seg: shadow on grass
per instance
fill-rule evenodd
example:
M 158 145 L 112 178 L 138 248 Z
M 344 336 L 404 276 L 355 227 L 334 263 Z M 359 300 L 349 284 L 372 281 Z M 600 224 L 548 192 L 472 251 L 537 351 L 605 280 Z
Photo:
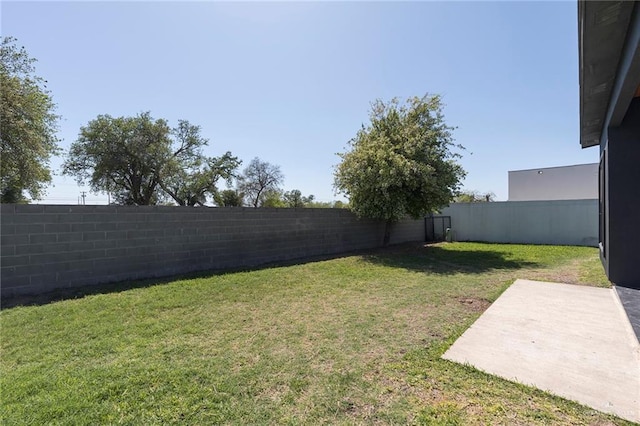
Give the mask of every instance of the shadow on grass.
M 74 287 L 56 289 L 42 294 L 9 297 L 1 296 L 0 303 L 0 310 L 21 306 L 37 306 L 72 299 L 77 299 L 92 295 L 113 293 L 165 284 L 180 280 L 205 278 L 237 272 L 255 271 L 265 269 L 304 264 L 347 257 L 356 255 L 373 264 L 405 269 L 413 271 L 447 275 L 461 273 L 482 273 L 494 270 L 513 270 L 523 268 L 541 266 L 534 262 L 507 259 L 508 252 L 493 251 L 459 250 L 461 249 L 449 250 L 439 246 L 420 243 L 405 243 L 384 248 L 354 251 L 274 262 L 260 265 L 221 270 L 209 270 L 162 277 Z
M 405 269 L 412 271 L 446 275 L 461 273 L 483 273 L 498 270 L 515 270 L 525 268 L 533 268 L 543 266 L 538 263 L 524 260 L 511 259 L 507 258 L 511 253 L 502 251 L 446 249 L 438 245 L 422 244 L 404 244 L 383 249 L 364 256 L 365 260 L 374 264 Z
M 198 276 L 194 274 L 185 275 L 142 280 L 132 281 L 125 281 L 73 287 L 58 288 L 47 292 L 33 295 L 1 296 L 0 301 L 0 310 L 3 310 L 20 306 L 39 306 L 66 300 L 75 299 L 79 299 L 88 296 L 100 294 L 116 293 L 133 289 L 150 287 L 167 283 L 184 278 L 197 278 Z M 207 276 L 203 274 L 199 276 Z
M 0 311 L 20 306 L 39 306 L 66 300 L 83 298 L 87 296 L 114 293 L 166 284 L 176 281 L 212 277 L 231 273 L 255 271 L 279 267 L 291 266 L 342 258 L 356 255 L 365 256 L 372 250 L 357 250 L 348 252 L 315 256 L 272 262 L 258 265 L 214 270 L 206 270 L 160 277 L 88 285 L 60 288 L 34 295 L 6 296 L 0 293 Z

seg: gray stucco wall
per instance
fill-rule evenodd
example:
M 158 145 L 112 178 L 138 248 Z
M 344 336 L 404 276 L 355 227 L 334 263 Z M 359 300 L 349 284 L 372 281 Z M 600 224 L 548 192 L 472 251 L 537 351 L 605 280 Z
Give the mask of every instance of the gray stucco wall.
M 488 242 L 594 246 L 598 246 L 598 200 L 580 200 L 532 201 L 477 203 L 455 203 L 444 209 L 441 214 L 450 216 L 455 239 L 459 241 L 481 241 Z
M 586 164 L 513 171 L 508 172 L 509 201 L 563 200 L 586 199 L 598 199 L 598 163 Z
M 43 205 L 1 205 L 1 260 L 0 275 L 2 296 L 35 294 L 59 288 L 174 275 L 188 272 L 253 266 L 268 263 L 377 247 L 382 244 L 385 224 L 369 220 L 359 220 L 346 209 L 263 209 L 241 208 L 191 208 L 148 206 L 65 206 Z M 396 225 L 390 243 L 422 240 L 424 236 L 424 222 L 409 220 Z

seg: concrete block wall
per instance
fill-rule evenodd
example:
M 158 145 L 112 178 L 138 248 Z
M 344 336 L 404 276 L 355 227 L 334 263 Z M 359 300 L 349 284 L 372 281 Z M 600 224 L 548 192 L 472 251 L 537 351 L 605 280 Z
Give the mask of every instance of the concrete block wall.
M 454 203 L 442 210 L 442 215 L 451 216 L 451 227 L 454 232 L 454 238 L 458 241 L 474 241 L 506 243 L 594 246 L 598 247 L 598 200 L 594 199 L 577 200 L 527 201 L 479 203 Z
M 390 244 L 397 244 L 410 241 L 425 241 L 425 223 L 423 218 L 416 220 L 408 219 L 394 224 L 391 233 Z
M 382 244 L 385 224 L 370 220 L 360 220 L 346 209 L 263 209 L 241 208 L 190 208 L 159 206 L 71 206 L 49 205 L 1 205 L 0 209 L 1 243 L 0 285 L 3 297 L 40 293 L 58 288 L 167 276 L 189 272 L 253 266 L 268 263 L 377 247 Z M 407 220 L 396 225 L 390 242 L 420 241 L 425 237 L 423 220 Z

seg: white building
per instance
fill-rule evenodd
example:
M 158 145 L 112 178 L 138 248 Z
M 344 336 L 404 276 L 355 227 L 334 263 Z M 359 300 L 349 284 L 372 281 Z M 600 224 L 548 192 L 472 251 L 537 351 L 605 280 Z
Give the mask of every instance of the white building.
M 587 164 L 513 171 L 508 172 L 509 201 L 565 200 L 588 199 L 598 199 L 598 163 Z

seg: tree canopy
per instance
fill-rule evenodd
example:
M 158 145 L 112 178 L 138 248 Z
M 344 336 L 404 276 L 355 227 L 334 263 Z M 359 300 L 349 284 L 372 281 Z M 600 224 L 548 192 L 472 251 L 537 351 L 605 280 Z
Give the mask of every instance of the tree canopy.
M 296 208 L 305 207 L 309 205 L 313 202 L 315 198 L 312 194 L 308 196 L 303 196 L 301 190 L 293 189 L 295 190 L 288 191 L 283 194 L 283 199 L 287 207 Z
M 278 189 L 267 189 L 263 194 L 263 199 L 259 207 L 279 208 L 283 208 L 288 207 L 284 199 L 282 190 Z
M 0 177 L 1 203 L 12 203 L 25 201 L 24 191 L 33 199 L 41 199 L 47 184 L 51 182 L 51 172 L 49 168 L 49 162 L 52 155 L 56 155 L 59 151 L 56 133 L 59 116 L 55 114 L 56 107 L 46 86 L 46 81 L 35 74 L 35 59 L 31 58 L 23 47 L 18 48 L 14 37 L 3 37 L 0 49 L 0 132 L 1 148 Z
M 349 143 L 350 150 L 339 154 L 342 161 L 335 169 L 334 187 L 348 197 L 350 207 L 358 216 L 384 220 L 386 224 L 384 244 L 388 244 L 392 224 L 407 216 L 418 218 L 449 204 L 457 193 L 465 172 L 456 160 L 460 157 L 459 151 L 464 148 L 454 143 L 452 132 L 454 128 L 446 125 L 442 110 L 443 106 L 439 95 L 426 95 L 421 98 L 413 97 L 403 102 L 396 98 L 386 103 L 380 100 L 373 102 L 370 114 L 370 124 L 363 126 Z
M 236 190 L 230 189 L 224 189 L 226 190 L 219 191 L 214 194 L 214 200 L 217 206 L 222 207 L 242 207 L 244 199 L 243 194 Z
M 240 161 L 229 152 L 220 157 L 205 157 L 201 149 L 209 143 L 200 134 L 200 127 L 191 124 L 185 120 L 180 120 L 177 127 L 171 129 L 165 120 L 152 118 L 148 111 L 133 117 L 122 117 L 114 118 L 108 115 L 101 115 L 81 128 L 78 139 L 71 145 L 67 159 L 63 166 L 63 173 L 76 177 L 79 183 L 88 182 L 92 191 L 113 193 L 116 202 L 122 204 L 148 205 L 155 204 L 169 197 L 179 205 L 186 206 L 203 205 L 208 195 L 214 195 L 217 190 L 216 185 L 218 180 L 231 178 Z
M 284 178 L 279 166 L 263 161 L 256 157 L 247 166 L 238 178 L 238 191 L 244 194 L 245 201 L 254 207 L 261 207 L 268 198 L 270 207 L 273 200 L 273 191 L 279 191 Z
M 182 119 L 172 133 L 177 147 L 171 158 L 167 163 L 160 180 L 160 186 L 178 205 L 185 206 L 204 205 L 208 195 L 214 196 L 217 192 L 217 183 L 219 179 L 230 181 L 241 162 L 238 158 L 233 156 L 228 151 L 220 157 L 205 157 L 201 150 L 208 142 L 200 136 L 200 127 L 192 125 Z

